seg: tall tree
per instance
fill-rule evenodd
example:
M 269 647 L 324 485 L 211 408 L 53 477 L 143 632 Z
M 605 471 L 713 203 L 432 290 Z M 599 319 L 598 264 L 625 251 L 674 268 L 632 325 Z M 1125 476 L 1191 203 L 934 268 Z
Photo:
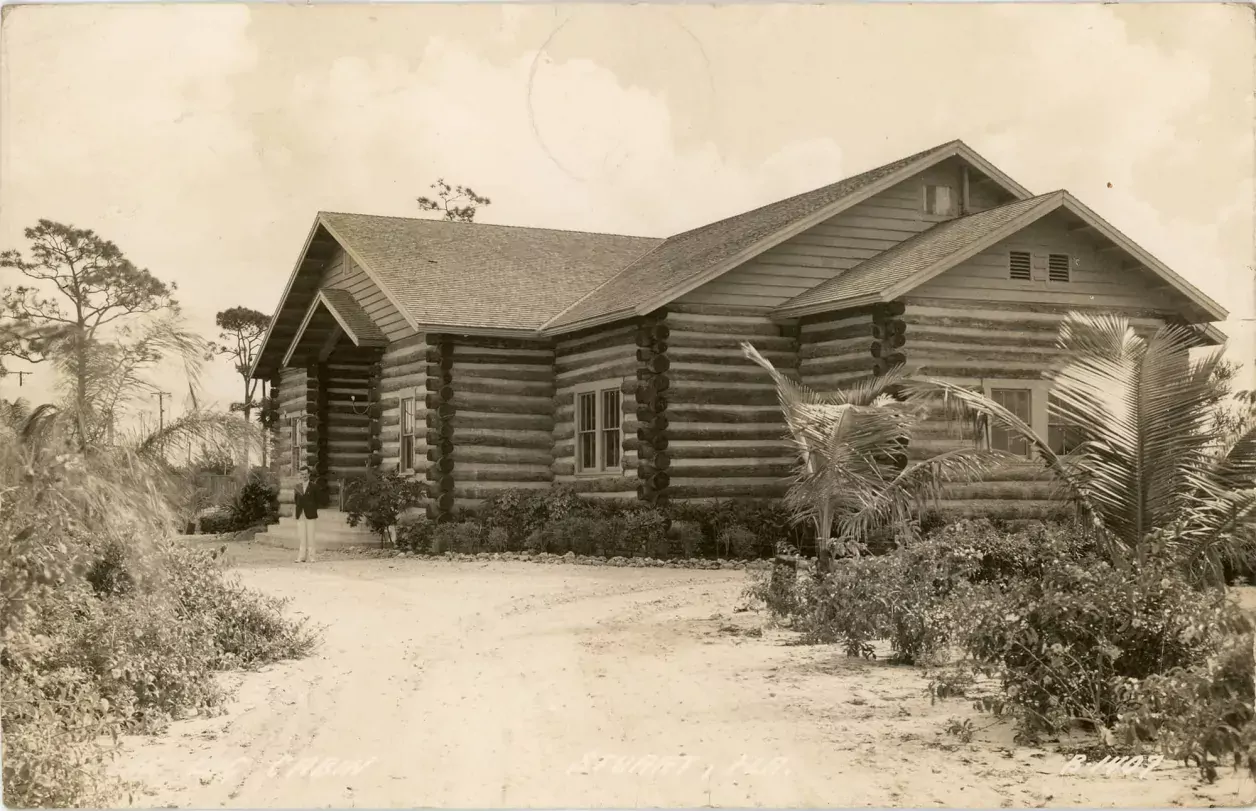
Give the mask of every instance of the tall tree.
M 439 212 L 446 221 L 472 222 L 479 206 L 491 205 L 491 200 L 474 192 L 470 187 L 458 185 L 452 187 L 441 178 L 430 187 L 436 191 L 436 200 L 425 196 L 417 198 L 420 211 Z
M 71 380 L 71 396 L 79 446 L 88 444 L 95 416 L 91 394 L 94 380 L 98 380 L 102 368 L 117 368 L 127 348 L 115 342 L 116 334 L 104 342 L 105 330 L 126 326 L 126 318 L 161 312 L 177 316 L 178 306 L 172 295 L 177 286 L 164 283 L 126 259 L 119 247 L 90 230 L 41 219 L 36 226 L 25 229 L 24 236 L 30 243 L 29 259 L 16 250 L 0 252 L 0 267 L 14 268 L 44 289 L 21 285 L 0 290 L 0 319 L 7 319 L 29 332 L 24 335 L 19 331 L 10 332 L 0 348 L 5 354 L 35 363 L 55 358 Z M 129 356 L 131 362 L 147 363 L 161 341 L 142 340 L 133 347 L 142 357 Z
M 230 410 L 243 412 L 246 421 L 251 420 L 252 410 L 256 404 L 255 397 L 259 381 L 250 377 L 250 371 L 270 323 L 270 315 L 245 307 L 234 307 L 217 313 L 215 320 L 220 331 L 219 342 L 211 343 L 206 356 L 207 361 L 216 356 L 227 356 L 234 362 L 234 366 L 243 381 L 243 400 L 232 404 Z

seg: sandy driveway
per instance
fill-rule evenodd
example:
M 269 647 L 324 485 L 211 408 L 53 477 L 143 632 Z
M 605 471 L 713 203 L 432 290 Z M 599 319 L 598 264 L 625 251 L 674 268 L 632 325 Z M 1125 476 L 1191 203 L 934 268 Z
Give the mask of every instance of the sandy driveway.
M 792 646 L 781 631 L 747 636 L 763 623 L 755 613 L 735 612 L 746 574 L 735 572 L 329 557 L 312 566 L 295 566 L 286 551 L 238 543 L 235 560 L 246 583 L 293 600 L 292 610 L 327 625 L 324 644 L 314 657 L 228 678 L 238 694 L 223 717 L 178 722 L 163 737 L 131 739 L 117 769 L 152 786 L 133 803 L 145 806 L 357 807 L 464 806 L 956 806 L 967 807 L 1237 805 L 1256 796 L 1253 786 L 1229 775 L 1217 786 L 1203 787 L 1183 768 L 1163 765 L 1145 775 L 1061 774 L 1064 755 L 1006 747 L 1010 732 L 996 726 L 964 745 L 941 731 L 949 716 L 972 717 L 979 728 L 990 723 L 959 700 L 930 705 L 919 671 L 875 662 L 853 662 L 832 649 Z

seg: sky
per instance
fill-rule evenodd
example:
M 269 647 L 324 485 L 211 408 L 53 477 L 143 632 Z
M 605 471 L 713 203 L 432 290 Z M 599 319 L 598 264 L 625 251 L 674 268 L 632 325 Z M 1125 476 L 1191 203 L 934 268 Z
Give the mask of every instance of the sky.
M 1230 310 L 1231 353 L 1242 361 L 1256 354 L 1256 307 L 1253 213 L 1253 10 L 1237 5 L 864 6 L 172 5 L 8 6 L 0 34 L 0 248 L 26 248 L 22 230 L 43 217 L 95 230 L 160 279 L 176 282 L 188 323 L 212 339 L 214 313 L 236 305 L 272 312 L 318 210 L 419 217 L 416 201 L 439 176 L 491 197 L 478 222 L 665 236 L 812 188 L 958 137 L 1035 193 L 1065 188 Z M 241 383 L 225 359 L 207 367 L 205 393 L 222 407 L 240 397 Z M 47 398 L 52 373 L 38 366 L 19 390 L 16 375 L 0 381 L 0 397 Z M 161 380 L 169 392 L 186 391 L 181 373 L 171 368 Z

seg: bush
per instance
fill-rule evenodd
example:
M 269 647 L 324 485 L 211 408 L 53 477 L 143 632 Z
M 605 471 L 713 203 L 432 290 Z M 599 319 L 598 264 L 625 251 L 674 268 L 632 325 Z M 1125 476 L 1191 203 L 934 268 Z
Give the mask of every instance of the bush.
M 234 517 L 229 507 L 212 507 L 200 513 L 198 518 L 201 534 L 220 534 L 234 531 L 236 526 Z
M 731 499 L 707 504 L 676 503 L 669 508 L 668 514 L 674 520 L 694 523 L 702 528 L 703 544 L 697 555 L 715 555 L 723 533 L 735 527 L 740 527 L 757 537 L 756 555 L 767 557 L 778 544 L 786 543 L 805 549 L 814 548 L 814 538 L 807 526 L 795 523 L 792 515 L 780 500 Z
M 476 554 L 482 551 L 485 538 L 484 526 L 477 522 L 450 522 L 436 524 L 432 532 L 432 540 L 433 550 L 438 553 L 453 552 L 464 554 Z
M 958 627 L 963 628 L 962 645 L 987 672 L 1000 678 L 1008 709 L 1017 717 L 1023 739 L 1033 740 L 1043 733 L 1056 734 L 1079 722 L 1107 735 L 1129 705 L 1131 687 L 1148 678 L 1198 666 L 1217 651 L 1228 628 L 1236 627 L 1236 610 L 1220 592 L 1200 592 L 1189 586 L 1177 569 L 1154 560 L 1141 571 L 1116 571 L 1103 560 L 1091 559 L 1046 568 L 1040 576 L 987 585 L 959 607 Z
M 356 480 L 355 486 L 346 503 L 346 520 L 349 526 L 355 527 L 364 521 L 369 529 L 378 535 L 385 544 L 395 542 L 394 531 L 403 512 L 418 505 L 425 492 L 424 484 L 396 471 L 383 473 L 375 472 Z
M 1123 711 L 1115 729 L 1115 738 L 1130 749 L 1153 740 L 1157 749 L 1166 756 L 1197 767 L 1203 779 L 1210 782 L 1216 779 L 1218 766 L 1227 759 L 1256 777 L 1256 712 L 1253 707 L 1256 696 L 1252 680 L 1254 667 L 1252 635 L 1246 621 L 1229 628 L 1216 654 L 1200 665 L 1150 676 L 1140 682 L 1129 682 Z
M 237 493 L 230 507 L 233 529 L 239 530 L 262 524 L 274 523 L 278 516 L 278 489 L 272 486 L 259 476 L 251 475 L 249 479 Z
M 420 518 L 410 520 L 400 520 L 396 532 L 396 545 L 400 550 L 415 553 L 427 553 L 433 550 L 432 546 L 434 529 L 437 525 L 432 521 Z
M 759 537 L 749 530 L 739 525 L 730 525 L 722 530 L 718 537 L 718 548 L 724 558 L 753 559 L 762 556 L 765 551 L 765 544 Z

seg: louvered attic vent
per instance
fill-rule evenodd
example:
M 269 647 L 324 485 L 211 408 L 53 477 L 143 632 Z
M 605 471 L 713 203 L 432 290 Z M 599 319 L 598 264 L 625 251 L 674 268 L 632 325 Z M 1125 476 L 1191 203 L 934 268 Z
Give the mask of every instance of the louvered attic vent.
M 1029 252 L 1015 251 L 1011 251 L 1009 255 L 1009 278 L 1015 280 L 1031 280 L 1032 276 L 1031 267 L 1031 256 Z
M 1070 257 L 1066 254 L 1050 254 L 1048 264 L 1048 278 L 1050 282 L 1070 282 Z

